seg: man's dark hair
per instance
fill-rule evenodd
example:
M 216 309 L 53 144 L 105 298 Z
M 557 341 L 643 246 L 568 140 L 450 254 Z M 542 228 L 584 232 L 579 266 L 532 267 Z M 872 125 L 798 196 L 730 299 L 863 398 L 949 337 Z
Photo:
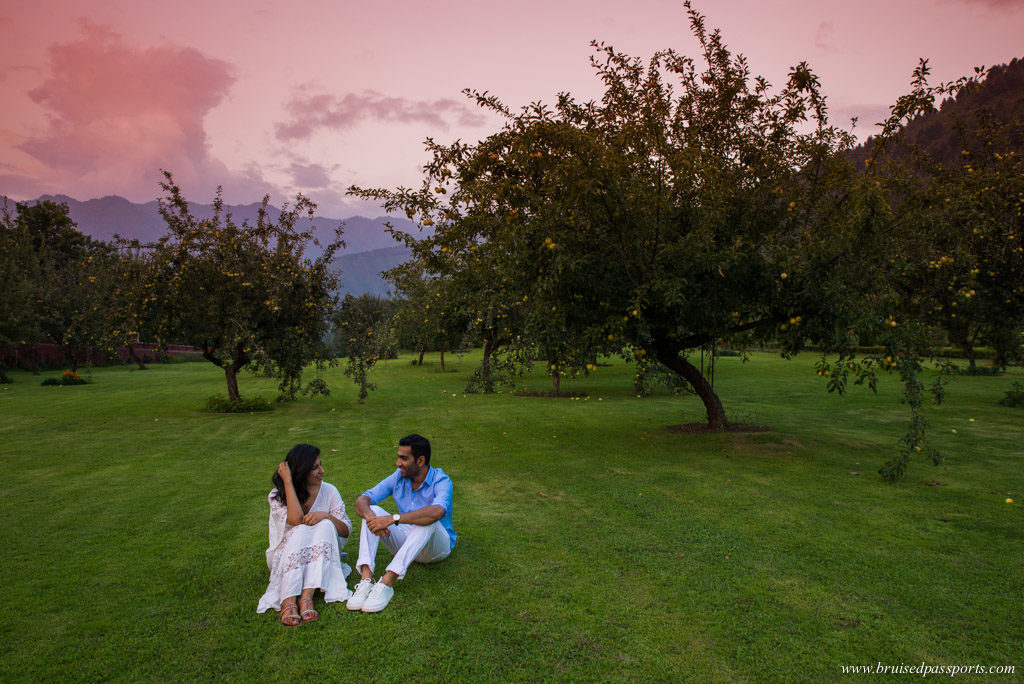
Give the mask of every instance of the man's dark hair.
M 399 440 L 399 446 L 406 446 L 411 447 L 411 452 L 415 461 L 420 456 L 424 457 L 426 466 L 430 464 L 431 449 L 429 440 L 418 434 L 414 433 L 404 437 Z

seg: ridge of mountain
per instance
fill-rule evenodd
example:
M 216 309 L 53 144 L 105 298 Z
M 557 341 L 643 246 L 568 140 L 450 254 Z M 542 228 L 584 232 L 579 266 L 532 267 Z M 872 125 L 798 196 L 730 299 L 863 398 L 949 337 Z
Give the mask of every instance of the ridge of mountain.
M 409 249 L 398 244 L 387 230 L 388 224 L 401 231 L 417 233 L 417 225 L 405 218 L 389 217 L 370 218 L 359 216 L 340 219 L 315 216 L 312 221 L 314 233 L 321 245 L 333 240 L 337 227 L 342 226 L 345 248 L 337 252 L 332 263 L 334 270 L 342 272 L 340 294 L 393 296 L 394 288 L 380 276 L 381 271 L 392 268 L 408 260 L 411 254 Z M 82 201 L 60 194 L 41 196 L 27 203 L 32 204 L 45 201 L 67 204 L 70 217 L 76 222 L 79 231 L 97 240 L 110 241 L 116 236 L 151 243 L 166 234 L 166 225 L 159 212 L 158 202 L 135 203 L 116 195 Z M 236 222 L 255 222 L 262 203 L 255 202 L 247 205 L 233 205 L 224 207 Z M 213 206 L 189 202 L 189 211 L 199 219 L 213 217 Z M 323 251 L 311 244 L 306 256 L 316 257 Z M 280 208 L 271 206 L 267 208 L 272 219 L 280 217 Z M 299 227 L 309 226 L 304 219 Z
M 352 254 L 346 254 L 336 258 L 333 263 L 336 270 L 340 270 L 341 287 L 339 289 L 339 295 L 351 294 L 355 296 L 366 293 L 384 297 L 394 296 L 394 286 L 382 278 L 380 272 L 393 268 L 409 260 L 412 254 L 411 250 L 404 246 L 395 246 Z
M 955 96 L 944 99 L 936 110 L 918 117 L 908 123 L 905 130 L 905 142 L 923 149 L 935 160 L 945 165 L 956 166 L 963 163 L 960 128 L 973 129 L 982 121 L 989 121 L 997 125 L 1010 127 L 1007 131 L 1010 144 L 1018 150 L 1024 146 L 1024 58 L 1015 58 L 1008 63 L 991 67 L 981 81 L 961 89 Z M 847 157 L 862 167 L 875 142 L 873 137 L 868 137 L 863 143 L 848 152 Z
M 98 240 L 111 241 L 115 235 L 144 242 L 153 242 L 166 234 L 166 225 L 160 215 L 158 203 L 154 201 L 138 204 L 116 195 L 82 201 L 62 195 L 43 195 L 29 203 L 35 203 L 47 200 L 68 205 L 68 213 L 77 224 L 78 230 Z M 414 223 L 405 218 L 391 217 L 370 218 L 357 216 L 341 219 L 316 216 L 312 219 L 314 233 L 322 244 L 331 241 L 337 228 L 342 225 L 345 248 L 338 254 L 351 254 L 396 246 L 396 241 L 387 231 L 387 222 L 400 231 L 413 232 L 417 230 Z M 255 223 L 261 203 L 255 202 L 250 204 L 225 206 L 225 212 L 230 212 L 234 220 L 240 223 L 244 220 Z M 189 211 L 199 219 L 213 217 L 213 205 L 189 202 Z M 267 209 L 272 219 L 279 217 L 282 210 L 272 205 Z M 304 218 L 300 226 L 308 226 Z

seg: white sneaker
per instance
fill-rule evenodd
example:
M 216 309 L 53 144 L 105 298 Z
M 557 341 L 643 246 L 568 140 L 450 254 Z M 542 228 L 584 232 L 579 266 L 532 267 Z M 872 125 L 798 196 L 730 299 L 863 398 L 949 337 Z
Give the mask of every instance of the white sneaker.
M 388 585 L 378 582 L 373 587 L 362 606 L 362 612 L 373 613 L 381 611 L 388 605 L 394 593 L 394 589 Z
M 353 595 L 347 601 L 347 608 L 352 611 L 361 610 L 366 600 L 374 586 L 374 582 L 372 578 L 361 579 L 354 589 Z

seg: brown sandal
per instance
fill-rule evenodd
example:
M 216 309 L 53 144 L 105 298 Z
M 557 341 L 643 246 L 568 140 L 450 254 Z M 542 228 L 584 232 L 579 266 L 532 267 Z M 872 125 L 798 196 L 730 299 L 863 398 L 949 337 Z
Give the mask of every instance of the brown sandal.
M 302 621 L 316 621 L 319 617 L 319 613 L 313 607 L 313 598 L 300 598 L 300 606 L 304 607 L 301 613 L 301 617 Z
M 294 602 L 281 606 L 281 620 L 282 624 L 288 627 L 292 627 L 299 626 L 302 621 L 298 611 L 298 607 Z

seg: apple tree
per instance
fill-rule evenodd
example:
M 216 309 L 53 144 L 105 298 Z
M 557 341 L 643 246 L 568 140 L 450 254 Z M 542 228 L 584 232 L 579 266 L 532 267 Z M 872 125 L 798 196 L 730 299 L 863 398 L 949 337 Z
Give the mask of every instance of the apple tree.
M 433 236 L 418 242 L 421 251 L 463 257 L 471 250 L 489 255 L 481 275 L 507 284 L 505 305 L 526 299 L 552 305 L 534 308 L 533 316 L 547 315 L 552 307 L 568 307 L 557 328 L 593 347 L 639 349 L 686 380 L 703 402 L 710 427 L 723 428 L 729 424 L 720 398 L 686 354 L 712 342 L 773 339 L 784 325 L 799 327 L 803 338 L 834 339 L 852 299 L 862 294 L 884 213 L 871 210 L 875 197 L 857 193 L 855 171 L 836 154 L 851 144 L 851 136 L 829 125 L 817 79 L 804 64 L 794 69 L 784 90 L 773 95 L 764 79 L 751 79 L 745 60 L 730 53 L 716 33 L 707 33 L 702 16 L 690 10 L 693 31 L 702 46 L 705 68 L 671 50 L 659 52 L 646 64 L 597 43 L 593 64 L 606 89 L 601 101 L 578 102 L 566 92 L 552 108 L 537 102 L 516 113 L 487 93 L 472 94 L 480 105 L 506 117 L 505 129 L 474 145 L 431 146 L 434 155 L 421 190 L 361 191 L 437 225 Z M 809 132 L 801 132 L 808 116 L 814 123 Z
M 914 156 L 913 175 L 917 185 L 903 194 L 904 201 L 914 203 L 912 233 L 919 243 L 898 256 L 900 283 L 906 291 L 906 301 L 918 302 L 925 319 L 946 332 L 950 342 L 963 348 L 972 372 L 976 366 L 976 347 L 986 346 L 994 350 L 996 365 L 1003 366 L 1021 357 L 1021 334 L 1024 329 L 1024 211 L 1024 159 L 1018 150 L 1024 137 L 1024 122 L 998 123 L 982 109 L 968 122 L 960 122 L 958 133 L 960 164 L 942 164 L 925 155 Z M 913 261 L 907 254 L 919 254 L 924 256 Z
M 809 344 L 839 359 L 834 366 L 820 369 L 831 389 L 842 390 L 850 374 L 867 383 L 878 364 L 854 361 L 853 352 L 860 335 L 884 339 L 910 392 L 919 398 L 921 326 L 899 318 L 901 294 L 888 276 L 901 217 L 882 165 L 862 174 L 844 154 L 854 143 L 851 133 L 832 124 L 818 78 L 804 62 L 792 68 L 784 86 L 776 92 L 763 78 L 752 77 L 745 59 L 727 49 L 719 33 L 707 31 L 703 17 L 686 4 L 693 33 L 701 48 L 700 61 L 665 49 L 644 62 L 596 42 L 592 63 L 606 90 L 599 101 L 580 101 L 563 92 L 553 107 L 536 102 L 515 112 L 489 93 L 468 92 L 480 105 L 504 117 L 504 128 L 476 144 L 427 145 L 432 156 L 421 189 L 352 190 L 436 227 L 432 236 L 410 242 L 420 258 L 498 285 L 500 304 L 544 303 L 524 315 L 519 344 L 535 344 L 541 316 L 564 311 L 557 324 L 565 351 L 627 351 L 676 374 L 700 397 L 710 429 L 729 427 L 724 404 L 691 355 L 723 341 L 738 349 L 756 343 L 779 344 L 785 354 L 795 354 Z M 896 102 L 879 138 L 881 149 L 913 117 L 933 106 L 936 93 L 952 86 L 928 87 L 925 63 L 916 70 L 913 91 Z M 906 439 L 906 449 L 921 449 L 924 425 L 918 422 Z
M 411 338 L 415 350 L 419 352 L 418 364 L 422 366 L 425 351 L 438 351 L 440 371 L 445 371 L 445 352 L 461 349 L 467 340 L 470 314 L 465 296 L 456 290 L 450 280 L 442 276 L 424 274 L 421 263 L 411 260 L 385 272 L 385 277 L 394 284 L 401 298 L 395 321 L 396 325 Z
M 102 272 L 111 255 L 110 246 L 81 233 L 70 216 L 67 204 L 44 201 L 33 204 L 17 203 L 17 218 L 4 215 L 6 242 L 12 242 L 5 250 L 20 261 L 9 266 L 21 275 L 12 277 L 12 296 L 19 297 L 29 294 L 32 311 L 15 316 L 11 321 L 21 321 L 19 340 L 33 344 L 45 341 L 57 345 L 71 369 L 77 369 L 77 353 L 83 349 L 90 351 L 101 335 L 100 313 L 106 297 Z
M 214 201 L 214 216 L 209 219 L 197 219 L 170 174 L 166 172 L 161 187 L 167 195 L 158 203 L 169 232 L 145 251 L 148 270 L 142 296 L 135 296 L 139 320 L 150 320 L 160 343 L 178 342 L 195 346 L 205 359 L 224 370 L 229 401 L 240 399 L 237 376 L 242 369 L 261 371 L 278 378 L 281 398 L 293 398 L 300 389 L 310 393 L 327 393 L 327 387 L 319 378 L 301 387 L 301 371 L 311 363 L 320 367 L 332 360 L 325 341 L 335 303 L 336 276 L 329 267 L 335 251 L 341 246 L 340 231 L 317 259 L 305 257 L 305 248 L 316 239 L 311 228 L 301 231 L 297 226 L 303 215 L 312 218 L 316 205 L 301 195 L 274 220 L 268 209 L 269 197 L 265 197 L 255 224 L 235 222 L 229 212 L 225 212 L 219 188 Z
M 336 350 L 348 358 L 345 374 L 352 378 L 359 388 L 358 400 L 361 404 L 376 387 L 369 379 L 369 372 L 379 359 L 387 357 L 395 343 L 392 325 L 394 316 L 389 302 L 380 297 L 368 294 L 357 296 L 346 294 L 334 318 Z

